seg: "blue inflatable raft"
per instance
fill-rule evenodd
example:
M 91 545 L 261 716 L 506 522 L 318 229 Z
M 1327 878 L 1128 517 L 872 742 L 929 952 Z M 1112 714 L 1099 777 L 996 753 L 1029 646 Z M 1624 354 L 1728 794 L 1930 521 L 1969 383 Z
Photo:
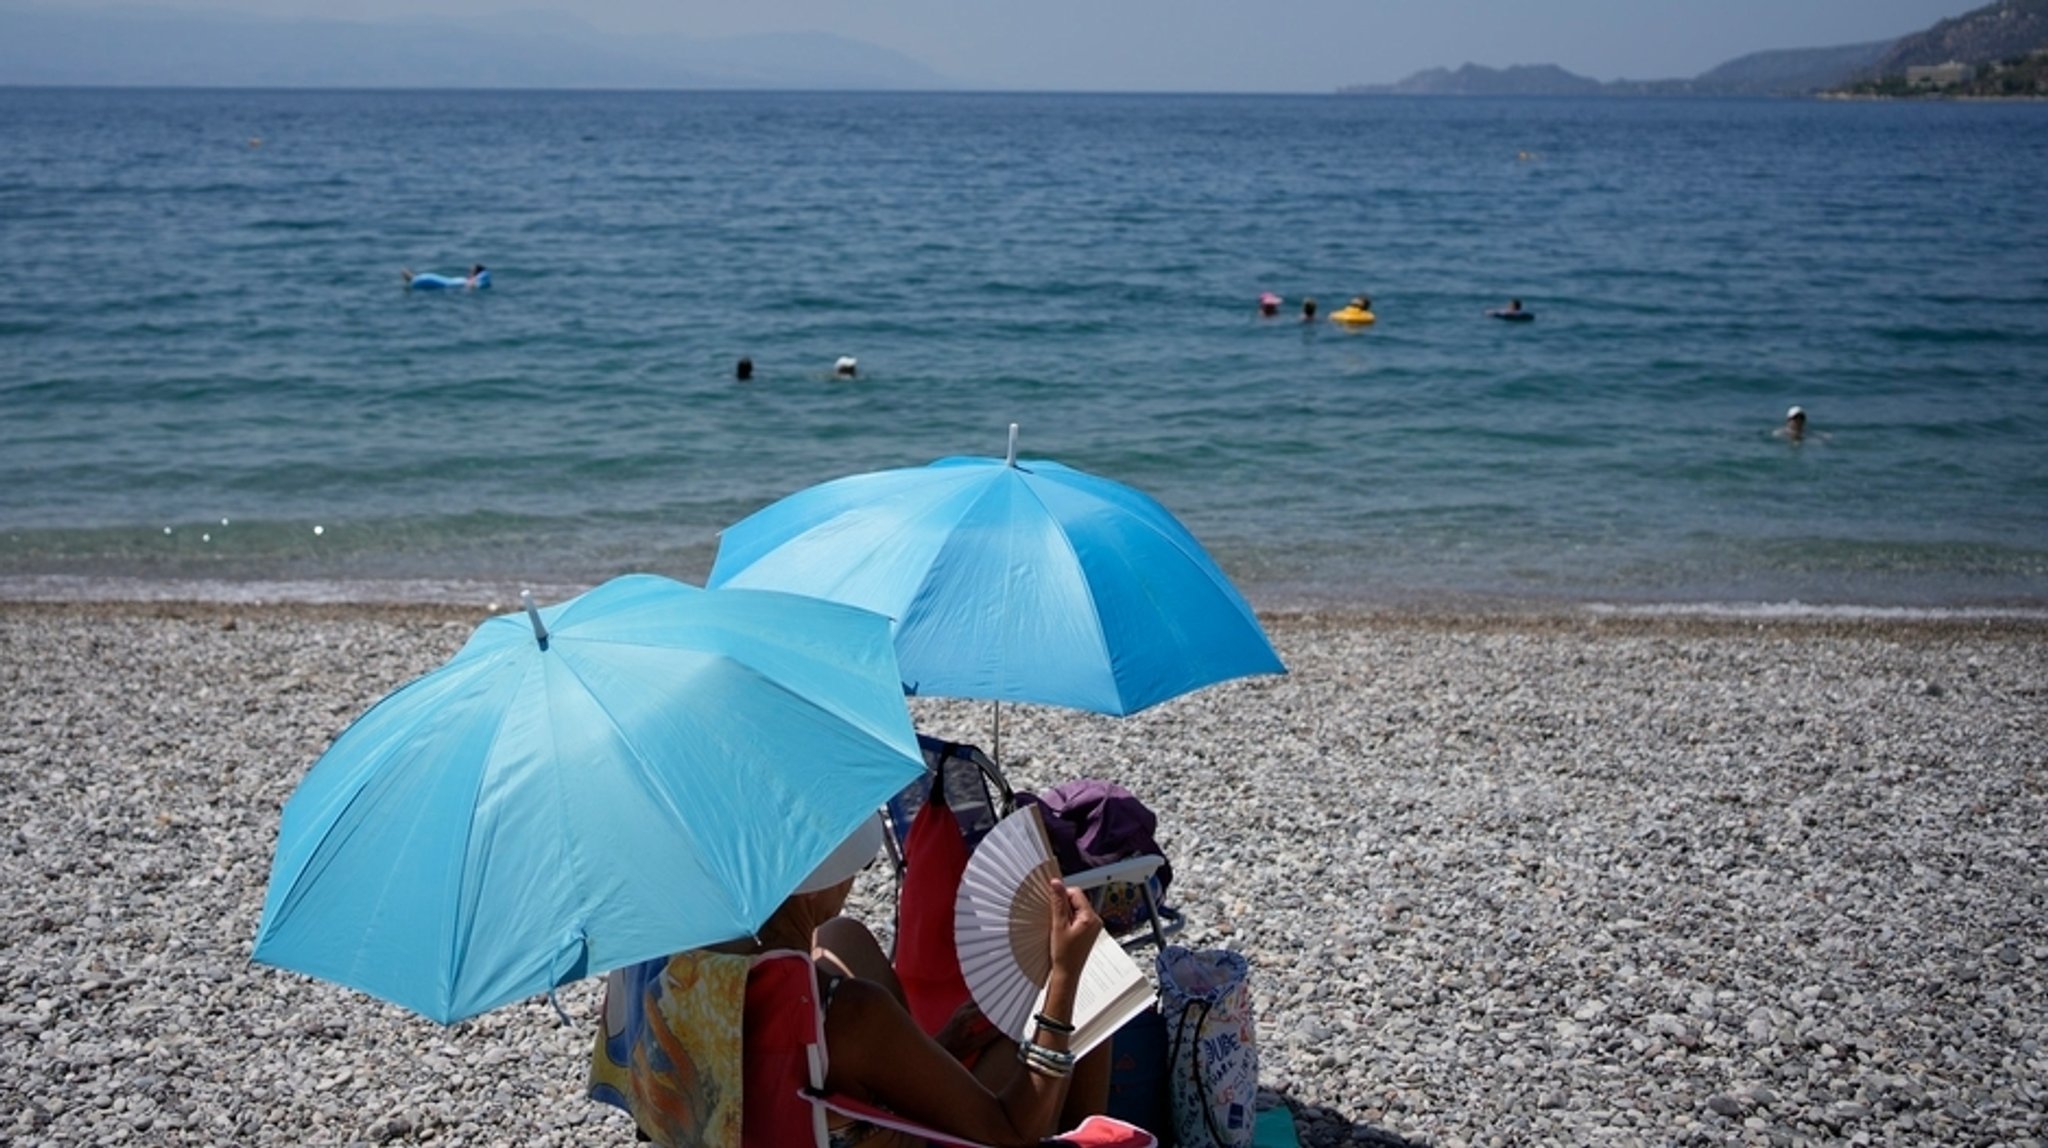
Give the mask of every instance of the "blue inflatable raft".
M 490 287 L 490 272 L 481 269 L 474 277 L 474 282 L 467 276 L 447 276 L 431 273 L 421 273 L 410 275 L 406 280 L 407 288 L 413 290 L 441 290 L 486 289 Z

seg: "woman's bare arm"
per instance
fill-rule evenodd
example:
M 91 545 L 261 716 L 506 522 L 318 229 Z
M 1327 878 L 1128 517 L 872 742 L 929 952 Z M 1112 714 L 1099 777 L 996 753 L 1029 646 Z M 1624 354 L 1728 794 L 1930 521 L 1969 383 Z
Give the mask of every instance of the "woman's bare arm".
M 918 1027 L 905 1009 L 887 990 L 869 981 L 853 980 L 843 983 L 827 1016 L 828 1088 L 865 1099 L 933 1128 L 998 1146 L 1033 1145 L 1051 1134 L 1066 1096 L 1070 1077 L 1046 1075 L 1028 1068 L 1017 1072 L 999 1094 L 993 1092 Z M 1102 925 L 1084 895 L 1054 882 L 1054 917 L 1048 934 L 1053 966 L 1047 985 L 1043 1014 L 1059 1022 L 1071 1019 L 1079 973 Z M 1039 1045 L 1062 1053 L 1068 1048 L 1068 1036 L 1044 1029 L 1031 1037 Z
M 992 1093 L 966 1068 L 929 1037 L 885 990 L 866 981 L 848 981 L 840 986 L 827 1019 L 827 1039 L 830 1055 L 826 1088 L 879 1104 L 909 1119 L 949 1133 L 1004 1148 L 1036 1144 L 1051 1134 L 1065 1098 L 1068 1080 L 1019 1070 L 1000 1094 Z M 991 1046 L 988 1055 L 1005 1055 L 1008 1043 Z

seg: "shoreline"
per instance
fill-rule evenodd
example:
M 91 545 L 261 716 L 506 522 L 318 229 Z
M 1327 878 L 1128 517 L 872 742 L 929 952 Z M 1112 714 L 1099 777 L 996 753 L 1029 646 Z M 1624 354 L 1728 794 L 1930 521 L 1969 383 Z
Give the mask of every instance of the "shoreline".
M 1294 1108 L 1305 1144 L 2026 1143 L 2048 1111 L 2048 765 L 2048 623 L 2032 620 L 1655 617 L 1276 611 L 1263 616 L 1290 673 L 1226 683 L 1121 719 L 1034 707 L 1004 707 L 1004 768 L 1020 790 L 1086 775 L 1123 783 L 1158 812 L 1188 946 L 1237 948 L 1251 960 L 1265 1099 Z M 598 982 L 564 988 L 570 1028 L 538 997 L 446 1029 L 348 990 L 247 962 L 282 804 L 331 738 L 379 698 L 453 654 L 482 614 L 451 604 L 0 601 L 0 697 L 0 802 L 9 830 L 10 1003 L 0 1007 L 0 1068 L 18 1102 L 10 1132 L 42 1144 L 526 1144 L 546 1148 L 632 1143 L 623 1117 L 582 1097 Z M 911 709 L 926 733 L 988 745 L 986 705 L 916 698 Z M 892 895 L 880 865 L 857 888 L 856 912 L 886 924 Z
M 1537 625 L 1569 620 L 1698 622 L 1737 625 L 1781 623 L 1855 625 L 2048 625 L 2048 601 L 2002 601 L 1925 605 L 1788 600 L 1629 599 L 1408 591 L 1372 597 L 1296 591 L 1257 591 L 1246 593 L 1260 618 L 1318 617 L 1333 620 L 1520 620 Z M 343 617 L 350 613 L 410 612 L 471 620 L 516 609 L 521 589 L 531 591 L 541 604 L 561 601 L 587 590 L 591 584 L 506 580 L 361 579 L 254 581 L 45 576 L 0 578 L 0 608 L 54 607 L 119 609 L 152 607 L 220 610 L 324 610 Z
M 1336 632 L 1518 633 L 1556 637 L 1641 636 L 1746 637 L 1760 635 L 1846 638 L 1880 636 L 2048 642 L 2048 612 L 1901 610 L 1805 606 L 1796 603 L 1651 607 L 1517 605 L 1410 607 L 1337 606 L 1260 609 L 1255 612 L 1277 645 L 1280 634 L 1307 635 Z M 63 620 L 86 625 L 95 621 L 154 620 L 234 627 L 244 622 L 396 625 L 402 627 L 474 627 L 492 615 L 515 612 L 517 603 L 291 600 L 232 601 L 177 597 L 141 599 L 26 599 L 0 597 L 0 618 Z

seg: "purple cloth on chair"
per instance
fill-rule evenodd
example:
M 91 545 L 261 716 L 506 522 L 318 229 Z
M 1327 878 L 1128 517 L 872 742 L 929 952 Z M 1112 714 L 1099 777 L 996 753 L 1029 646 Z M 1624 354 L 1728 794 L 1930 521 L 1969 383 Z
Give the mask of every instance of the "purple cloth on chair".
M 1099 779 L 1085 778 L 1066 782 L 1039 794 L 1018 794 L 1019 805 L 1034 801 L 1039 805 L 1049 837 L 1063 873 L 1074 873 L 1138 855 L 1152 854 L 1164 856 L 1156 840 L 1157 816 L 1126 788 Z M 1162 864 L 1156 875 L 1161 895 L 1171 881 L 1171 865 Z

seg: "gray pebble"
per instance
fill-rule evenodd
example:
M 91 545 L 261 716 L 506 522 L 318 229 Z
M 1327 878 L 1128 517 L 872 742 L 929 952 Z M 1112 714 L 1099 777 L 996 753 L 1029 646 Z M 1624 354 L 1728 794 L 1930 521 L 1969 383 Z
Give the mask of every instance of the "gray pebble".
M 2039 941 L 2048 629 L 2028 624 L 1656 621 L 1562 614 L 1536 617 L 1274 615 L 1267 624 L 1292 673 L 1214 687 L 1125 719 L 1005 706 L 1003 750 L 1020 789 L 1091 775 L 1126 784 L 1159 811 L 1187 945 L 1236 947 L 1251 959 L 1265 1083 L 1299 1113 L 1304 1144 L 2038 1144 L 2048 1100 L 2048 948 Z M 454 653 L 482 611 L 236 605 L 0 605 L 0 648 L 36 656 L 0 658 L 0 878 L 11 891 L 0 1007 L 0 1062 L 12 1101 L 0 1137 L 35 1144 L 514 1144 L 544 1148 L 633 1143 L 626 1117 L 582 1097 L 597 982 L 559 994 L 578 1024 L 564 1028 L 537 998 L 445 1030 L 356 993 L 247 963 L 282 803 L 329 739 L 379 697 Z M 921 728 L 987 745 L 988 706 L 917 698 Z M 891 891 L 879 865 L 857 889 L 855 911 L 886 927 Z M 1967 682 L 1972 705 L 1941 705 L 1939 683 Z

